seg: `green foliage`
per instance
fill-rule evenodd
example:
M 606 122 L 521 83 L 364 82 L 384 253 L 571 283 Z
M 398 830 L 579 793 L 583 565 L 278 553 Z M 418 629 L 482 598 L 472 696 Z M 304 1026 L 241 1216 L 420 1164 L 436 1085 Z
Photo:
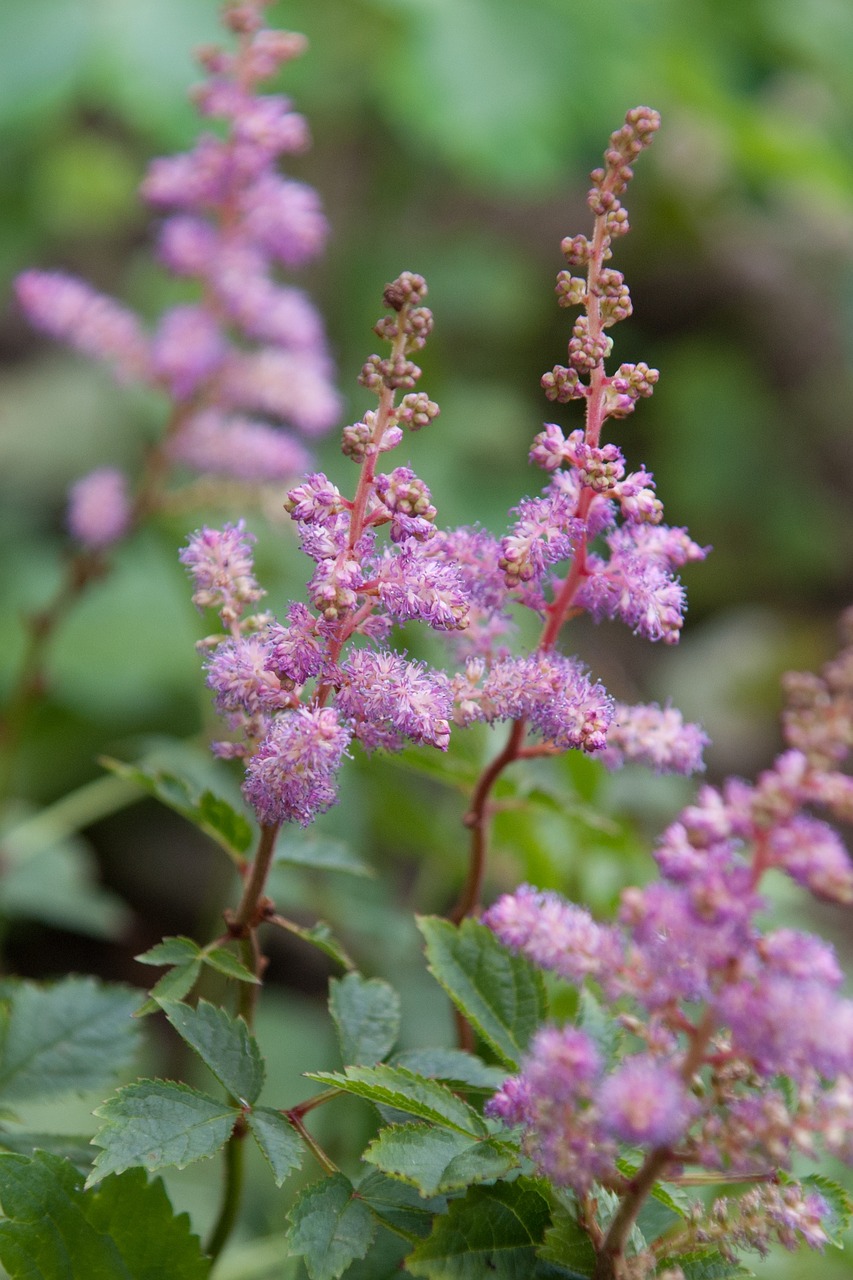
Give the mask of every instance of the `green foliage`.
M 585 984 L 580 990 L 578 1012 L 576 1020 L 578 1026 L 584 1030 L 594 1042 L 600 1053 L 603 1062 L 609 1065 L 614 1062 L 620 1045 L 624 1040 L 624 1033 L 616 1018 L 606 1010 Z
M 464 1198 L 451 1202 L 447 1214 L 437 1220 L 431 1235 L 417 1246 L 407 1261 L 407 1268 L 413 1275 L 432 1280 L 471 1280 L 487 1276 L 500 1280 L 548 1280 L 562 1276 L 568 1279 L 571 1273 L 537 1257 L 537 1250 L 550 1220 L 550 1203 L 537 1185 L 528 1179 L 520 1178 L 514 1182 L 472 1188 Z
M 475 1055 L 460 1049 L 433 1047 L 405 1050 L 393 1056 L 390 1064 L 408 1068 L 420 1075 L 442 1080 L 456 1091 L 480 1092 L 491 1093 L 500 1087 L 506 1077 L 506 1072 L 500 1068 L 488 1065 Z
M 352 971 L 343 978 L 330 983 L 329 1009 L 337 1031 L 344 1064 L 371 1066 L 386 1057 L 396 1042 L 400 1027 L 400 998 L 392 986 L 381 979 L 367 979 Z
M 463 1015 L 508 1068 L 516 1070 L 530 1036 L 546 1015 L 545 992 L 541 974 L 522 956 L 511 954 L 486 927 L 473 920 L 465 920 L 459 928 L 439 918 L 421 918 L 418 923 L 425 938 L 430 970 Z
M 149 999 L 137 1012 L 144 1014 L 154 1012 L 166 1003 L 179 1001 L 193 989 L 205 965 L 223 975 L 238 981 L 259 984 L 259 979 L 226 947 L 213 943 L 203 948 L 189 938 L 172 935 L 146 952 L 135 957 L 139 963 L 155 966 L 167 965 L 172 967 L 157 982 L 151 990 Z
M 368 1171 L 358 1184 L 358 1197 L 368 1205 L 380 1223 L 405 1239 L 413 1242 L 430 1234 L 434 1216 L 446 1211 L 447 1202 L 444 1196 L 428 1196 L 415 1190 L 393 1177 L 388 1177 L 378 1169 Z
M 821 1224 L 826 1233 L 830 1243 L 840 1248 L 844 1247 L 843 1234 L 848 1230 L 853 1214 L 853 1197 L 837 1182 L 822 1174 L 816 1173 L 804 1176 L 798 1180 L 804 1188 L 818 1192 L 828 1204 L 830 1209 L 830 1216 L 821 1220 Z M 789 1180 L 785 1174 L 780 1179 L 783 1183 Z
M 358 1198 L 351 1182 L 343 1174 L 336 1174 L 301 1191 L 290 1213 L 289 1247 L 293 1254 L 303 1256 L 310 1280 L 336 1280 L 353 1260 L 364 1257 L 376 1233 L 376 1220 L 367 1205 Z
M 288 931 L 318 949 L 348 971 L 354 970 L 356 966 L 341 942 L 336 938 L 329 924 L 324 921 L 318 921 L 312 926 L 303 926 L 278 916 L 278 923 Z
M 291 1125 L 280 1113 L 268 1108 L 253 1108 L 247 1117 L 248 1127 L 273 1172 L 276 1185 L 281 1187 L 289 1174 L 300 1167 L 304 1153 L 304 1146 Z
M 257 1041 L 251 1034 L 242 1018 L 234 1018 L 223 1009 L 203 1000 L 195 1007 L 175 1002 L 163 1003 L 162 1007 L 170 1023 L 185 1041 L 199 1056 L 231 1096 L 245 1104 L 254 1104 L 264 1083 L 264 1067 Z
M 578 1224 L 577 1207 L 571 1196 L 557 1200 L 552 1209 L 552 1223 L 545 1234 L 544 1243 L 538 1253 L 541 1258 L 564 1268 L 568 1274 L 587 1280 L 594 1274 L 596 1255 L 588 1233 Z
M 207 1095 L 180 1083 L 155 1080 L 142 1080 L 121 1089 L 95 1112 L 103 1121 L 92 1141 L 102 1149 L 96 1157 L 88 1182 L 93 1185 L 111 1173 L 120 1173 L 137 1165 L 152 1171 L 170 1166 L 182 1168 L 196 1160 L 205 1159 L 215 1154 L 228 1139 L 241 1112 L 238 1108 L 219 1102 Z
M 138 1026 L 131 1017 L 139 1004 L 139 995 L 127 988 L 103 984 L 89 978 L 70 977 L 44 987 L 31 982 L 8 982 L 0 1004 L 0 1105 L 11 1105 L 95 1090 L 109 1084 L 128 1063 L 136 1047 Z
M 416 1074 L 404 1068 L 382 1064 L 372 1067 L 347 1067 L 344 1074 L 331 1072 L 307 1073 L 309 1078 L 326 1085 L 333 1086 L 379 1105 L 390 1107 L 473 1137 L 482 1137 L 488 1132 L 485 1123 L 475 1110 L 443 1084 Z
M 209 1261 L 203 1257 L 197 1238 L 191 1234 L 187 1214 L 174 1215 L 161 1181 L 148 1182 L 142 1170 L 136 1169 L 108 1179 L 95 1189 L 83 1190 L 82 1177 L 65 1161 L 41 1151 L 31 1158 L 0 1154 L 0 1199 L 5 1217 L 0 1223 L 0 1260 L 12 1280 L 141 1280 L 202 1280 L 209 1273 Z
M 681 1255 L 676 1259 L 662 1261 L 661 1267 L 679 1265 L 684 1273 L 685 1280 L 734 1280 L 738 1277 L 747 1277 L 754 1274 L 739 1264 L 728 1261 L 714 1250 L 696 1251 L 689 1254 Z
M 363 1158 L 391 1176 L 399 1178 L 418 1188 L 423 1196 L 434 1196 L 461 1190 L 470 1185 L 503 1177 L 519 1165 L 519 1153 L 511 1144 L 491 1138 L 476 1139 L 455 1130 L 416 1123 L 386 1127 L 365 1151 Z
M 246 817 L 237 811 L 223 798 L 215 795 L 209 790 L 198 791 L 187 779 L 171 772 L 141 765 L 132 765 L 104 756 L 100 762 L 117 776 L 131 782 L 172 809 L 210 837 L 237 863 L 241 863 L 253 840 L 253 827 Z

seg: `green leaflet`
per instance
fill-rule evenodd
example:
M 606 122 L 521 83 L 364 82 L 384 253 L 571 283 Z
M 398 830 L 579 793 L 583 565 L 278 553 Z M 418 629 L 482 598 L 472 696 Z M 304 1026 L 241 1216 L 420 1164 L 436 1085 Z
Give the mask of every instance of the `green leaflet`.
M 400 1026 L 400 998 L 392 986 L 379 979 L 366 979 L 358 972 L 351 972 L 339 980 L 330 981 L 329 1010 L 337 1030 L 344 1065 L 373 1065 L 388 1054 L 397 1040 Z
M 175 1002 L 160 1002 L 168 1020 L 232 1096 L 249 1105 L 255 1102 L 263 1086 L 265 1073 L 259 1047 L 242 1018 L 234 1018 L 224 1010 L 202 999 L 195 1007 Z
M 400 1178 L 418 1188 L 425 1197 L 463 1189 L 474 1183 L 493 1180 L 504 1176 L 517 1167 L 520 1153 L 510 1145 L 494 1139 L 476 1139 L 456 1131 L 419 1123 L 386 1127 L 368 1146 L 363 1158 L 388 1174 Z
M 101 1148 L 87 1183 L 92 1186 L 110 1173 L 119 1173 L 138 1164 L 152 1171 L 169 1165 L 181 1168 L 194 1161 L 214 1155 L 227 1140 L 241 1111 L 175 1081 L 142 1080 L 121 1089 L 94 1113 L 104 1121 L 92 1141 Z
M 550 1203 L 530 1179 L 520 1178 L 513 1183 L 500 1182 L 490 1187 L 472 1187 L 465 1198 L 451 1202 L 447 1214 L 437 1220 L 432 1234 L 418 1245 L 407 1260 L 407 1268 L 412 1275 L 432 1280 L 510 1280 L 555 1280 L 559 1277 L 571 1277 L 571 1272 L 538 1258 L 536 1252 L 550 1220 Z
M 254 1108 L 247 1117 L 248 1126 L 258 1146 L 271 1168 L 277 1186 L 281 1186 L 292 1171 L 300 1167 L 305 1151 L 303 1143 L 291 1125 L 280 1113 L 268 1108 Z
M 458 928 L 441 918 L 428 917 L 417 920 L 425 940 L 430 970 L 460 1011 L 509 1069 L 516 1070 L 531 1035 L 546 1015 L 545 989 L 541 974 L 522 956 L 511 954 L 486 927 L 472 920 L 465 920 Z
M 174 810 L 220 845 L 236 863 L 241 863 L 253 840 L 253 828 L 248 819 L 232 807 L 227 801 L 208 790 L 199 792 L 188 780 L 170 772 L 141 765 L 132 765 L 105 756 L 101 761 L 103 766 L 119 777 L 135 783 L 143 790 Z
M 487 1127 L 478 1113 L 443 1084 L 417 1075 L 403 1068 L 381 1064 L 374 1067 L 348 1067 L 345 1073 L 306 1073 L 308 1077 L 322 1084 L 335 1087 L 381 1105 L 385 1105 L 473 1137 L 487 1136 Z

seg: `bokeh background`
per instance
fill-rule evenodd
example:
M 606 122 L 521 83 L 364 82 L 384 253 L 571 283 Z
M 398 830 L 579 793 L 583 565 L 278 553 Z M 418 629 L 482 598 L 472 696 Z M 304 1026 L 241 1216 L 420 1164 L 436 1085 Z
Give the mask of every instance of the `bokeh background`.
M 410 463 L 430 484 L 441 522 L 505 527 L 507 509 L 539 483 L 525 456 L 544 419 L 577 426 L 571 406 L 554 409 L 541 396 L 539 376 L 563 357 L 570 323 L 552 295 L 562 235 L 587 230 L 586 177 L 627 108 L 642 101 L 661 110 L 664 125 L 627 198 L 633 231 L 616 249 L 634 298 L 635 317 L 614 331 L 618 360 L 645 360 L 663 371 L 657 394 L 616 430 L 631 463 L 652 469 L 671 524 L 684 524 L 714 555 L 685 574 L 691 607 L 681 646 L 663 652 L 613 626 L 579 629 L 571 643 L 619 697 L 671 699 L 711 732 L 710 777 L 760 770 L 778 746 L 779 673 L 791 667 L 816 667 L 833 652 L 837 614 L 853 599 L 853 7 L 845 0 L 296 0 L 271 6 L 271 22 L 307 33 L 310 52 L 282 81 L 311 122 L 315 148 L 288 168 L 320 191 L 333 229 L 327 256 L 298 279 L 321 304 L 351 422 L 370 405 L 354 378 L 371 349 L 382 286 L 404 268 L 426 275 L 436 322 L 422 384 L 443 408 L 435 427 L 411 439 Z M 152 224 L 135 191 L 149 157 L 189 146 L 199 126 L 185 92 L 197 77 L 190 50 L 218 36 L 215 0 L 6 0 L 0 7 L 0 583 L 0 680 L 11 689 L 23 649 L 21 615 L 50 599 L 67 546 L 62 522 L 67 484 L 98 463 L 137 467 L 164 409 L 30 332 L 10 301 L 13 274 L 30 265 L 74 271 L 151 317 L 182 295 L 151 261 Z M 192 642 L 203 633 L 175 554 L 191 527 L 244 513 L 227 503 L 166 518 L 119 551 L 112 576 L 87 594 L 51 647 L 49 687 L 30 718 L 11 771 L 15 823 L 48 807 L 26 851 L 10 844 L 0 893 L 6 966 L 41 976 L 76 968 L 140 983 L 148 976 L 131 959 L 165 931 L 208 936 L 234 888 L 214 852 L 179 819 L 102 776 L 97 756 L 152 753 L 211 777 L 203 745 L 212 724 Z M 462 874 L 461 793 L 429 780 L 413 760 L 350 765 L 340 808 L 323 821 L 320 838 L 352 843 L 382 872 L 375 882 L 292 873 L 279 886 L 296 913 L 322 914 L 340 929 L 367 972 L 400 973 L 413 1045 L 443 1032 L 448 1014 L 422 972 L 409 912 L 445 909 Z M 574 761 L 557 782 L 578 804 L 529 816 L 508 808 L 497 828 L 494 885 L 526 877 L 578 893 L 606 911 L 627 878 L 651 874 L 644 837 L 671 816 L 690 788 L 629 771 L 612 781 Z M 265 1035 L 294 1101 L 306 1091 L 298 1072 L 335 1062 L 322 1004 L 329 967 L 299 944 L 274 949 Z M 306 573 L 287 528 L 270 508 L 249 514 L 272 607 L 302 596 Z M 216 1174 L 202 1168 L 175 1179 L 174 1197 L 204 1224 L 212 1212 Z M 272 1254 L 244 1243 L 220 1275 L 290 1275 Z M 244 1238 L 281 1231 L 284 1212 L 266 1187 L 243 1223 Z M 849 920 L 828 910 L 815 921 L 849 953 Z M 351 468 L 330 441 L 320 463 L 343 486 Z M 766 1264 L 765 1275 L 806 1276 L 808 1262 Z M 596 827 L 586 807 L 601 801 L 616 816 Z M 837 1258 L 820 1261 L 814 1275 L 849 1275 Z M 323 1116 L 330 1146 L 349 1141 Z M 237 796 L 238 779 L 219 774 L 215 784 Z M 461 747 L 463 766 L 486 745 Z

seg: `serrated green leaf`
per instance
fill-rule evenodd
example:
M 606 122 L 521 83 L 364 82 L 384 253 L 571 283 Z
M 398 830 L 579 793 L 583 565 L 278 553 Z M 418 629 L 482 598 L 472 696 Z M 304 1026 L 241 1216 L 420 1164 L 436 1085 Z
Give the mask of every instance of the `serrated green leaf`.
M 253 829 L 247 818 L 240 814 L 225 800 L 206 790 L 201 793 L 187 780 L 167 771 L 129 764 L 107 757 L 101 757 L 102 765 L 121 778 L 134 782 L 143 790 L 179 814 L 214 840 L 236 861 L 242 863 L 244 855 L 252 843 Z
M 277 924 L 316 947 L 349 971 L 355 970 L 355 965 L 340 942 L 335 937 L 329 925 L 323 921 L 319 921 L 312 926 L 308 927 L 301 926 L 282 917 L 277 917 Z
M 452 1201 L 446 1214 L 438 1219 L 431 1235 L 417 1246 L 407 1260 L 407 1268 L 412 1275 L 434 1280 L 479 1280 L 488 1276 L 490 1280 L 532 1280 L 542 1274 L 554 1273 L 550 1263 L 536 1259 L 536 1250 L 550 1221 L 549 1202 L 530 1180 L 521 1178 L 512 1183 L 500 1182 L 491 1187 L 472 1187 L 464 1199 Z
M 341 872 L 352 875 L 371 878 L 375 876 L 375 870 L 355 853 L 344 841 L 315 835 L 301 836 L 288 834 L 288 838 L 277 846 L 274 863 L 313 868 L 317 870 Z
M 396 1053 L 390 1060 L 389 1065 L 404 1067 L 420 1075 L 445 1081 L 453 1087 L 471 1091 L 490 1093 L 501 1087 L 507 1075 L 504 1069 L 487 1064 L 475 1055 L 460 1049 L 446 1048 L 416 1048 Z
M 193 939 L 183 936 L 169 936 L 145 952 L 134 957 L 138 963 L 154 966 L 169 966 L 187 964 L 201 956 L 202 949 Z
M 594 1274 L 596 1263 L 596 1253 L 588 1233 L 578 1224 L 576 1212 L 563 1202 L 557 1202 L 552 1209 L 552 1224 L 545 1234 L 544 1242 L 538 1254 L 544 1260 L 560 1266 L 572 1280 L 586 1280 Z
M 215 947 L 210 950 L 205 950 L 202 956 L 203 963 L 226 976 L 236 980 L 260 985 L 261 979 L 254 973 L 230 951 L 223 947 Z
M 578 1026 L 592 1039 L 598 1049 L 605 1065 L 612 1065 L 618 1053 L 620 1044 L 624 1037 L 622 1028 L 616 1019 L 608 1012 L 597 997 L 584 985 L 579 991 L 579 1007 L 576 1021 Z
M 130 1060 L 137 1043 L 138 1025 L 132 1017 L 140 1002 L 139 993 L 124 987 L 101 984 L 90 978 L 69 977 L 47 987 L 28 982 L 16 983 L 0 1014 L 0 1104 L 56 1098 L 72 1092 L 81 1093 L 108 1085 Z
M 412 1242 L 426 1237 L 432 1228 L 433 1217 L 446 1211 L 446 1200 L 444 1196 L 425 1197 L 415 1188 L 393 1177 L 388 1177 L 378 1168 L 368 1172 L 358 1185 L 358 1195 L 371 1209 L 380 1222 L 390 1230 Z
M 478 1113 L 443 1084 L 418 1075 L 403 1068 L 380 1064 L 374 1067 L 348 1067 L 344 1073 L 306 1073 L 308 1077 L 323 1084 L 339 1088 L 375 1103 L 391 1107 L 403 1112 L 474 1137 L 484 1137 L 489 1131 Z
M 376 1222 L 367 1205 L 355 1197 L 354 1187 L 343 1174 L 336 1174 L 302 1191 L 289 1214 L 291 1225 L 288 1239 L 291 1253 L 302 1256 L 311 1280 L 336 1280 L 353 1260 L 364 1257 L 375 1235 Z
M 382 1130 L 365 1151 L 363 1158 L 391 1176 L 398 1177 L 420 1190 L 425 1197 L 459 1190 L 472 1184 L 496 1179 L 505 1175 L 518 1166 L 520 1154 L 512 1146 L 494 1139 L 479 1140 L 451 1129 L 442 1129 L 426 1124 L 393 1125 Z
M 177 1002 L 160 1002 L 168 1020 L 183 1039 L 197 1054 L 229 1093 L 243 1103 L 254 1104 L 264 1083 L 265 1071 L 259 1047 L 243 1019 L 234 1017 L 225 1010 L 202 999 L 195 1007 Z
M 524 956 L 511 954 L 486 927 L 473 920 L 465 920 L 458 928 L 440 918 L 428 917 L 417 920 L 425 939 L 430 970 L 464 1016 L 510 1070 L 517 1069 L 530 1037 L 546 1015 L 546 996 L 542 976 Z
M 350 972 L 341 979 L 330 981 L 329 1009 L 337 1031 L 344 1065 L 371 1065 L 386 1057 L 396 1041 L 400 1027 L 400 997 L 392 986 L 380 979 L 366 979 L 358 972 Z
M 151 989 L 148 1000 L 137 1010 L 137 1017 L 159 1011 L 162 1002 L 179 1001 L 191 991 L 195 984 L 201 971 L 202 963 L 199 958 L 186 964 L 178 965 L 164 974 Z
M 140 1166 L 151 1171 L 170 1166 L 182 1168 L 191 1162 L 214 1155 L 226 1142 L 241 1111 L 177 1082 L 154 1080 L 142 1080 L 121 1089 L 94 1113 L 104 1121 L 92 1141 L 102 1149 L 96 1157 L 87 1185 L 93 1185 L 109 1174 Z
M 268 1108 L 261 1107 L 253 1110 L 247 1117 L 248 1125 L 262 1153 L 272 1169 L 276 1185 L 280 1187 L 291 1172 L 300 1167 L 305 1151 L 304 1145 L 292 1126 L 280 1113 Z
M 174 1215 L 160 1179 L 149 1183 L 142 1170 L 134 1170 L 109 1179 L 95 1190 L 83 1191 L 82 1178 L 69 1163 L 42 1151 L 32 1158 L 0 1154 L 0 1197 L 6 1217 L 0 1224 L 0 1260 L 12 1280 L 131 1280 L 205 1280 L 211 1263 L 202 1254 L 198 1239 L 191 1234 L 187 1214 Z

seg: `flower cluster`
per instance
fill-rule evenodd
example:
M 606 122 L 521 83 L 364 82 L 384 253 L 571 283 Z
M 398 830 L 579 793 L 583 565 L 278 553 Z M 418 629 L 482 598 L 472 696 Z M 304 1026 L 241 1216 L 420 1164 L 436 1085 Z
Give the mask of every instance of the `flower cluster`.
M 61 272 L 25 271 L 16 282 L 18 300 L 33 325 L 86 355 L 107 362 L 119 378 L 157 388 L 169 398 L 173 410 L 161 450 L 163 468 L 179 463 L 198 473 L 261 484 L 289 480 L 307 467 L 311 456 L 299 436 L 314 437 L 330 428 L 340 411 L 321 320 L 307 294 L 276 279 L 278 269 L 299 267 L 321 252 L 328 228 L 316 194 L 309 186 L 280 175 L 280 158 L 303 151 L 309 143 L 306 123 L 283 95 L 258 93 L 258 86 L 304 50 L 304 37 L 264 28 L 261 15 L 268 0 L 234 1 L 225 8 L 224 23 L 238 39 L 235 51 L 209 46 L 198 55 L 206 77 L 193 96 L 201 116 L 225 122 L 220 134 L 204 133 L 190 152 L 153 160 L 140 191 L 155 212 L 165 214 L 158 233 L 157 256 L 171 273 L 194 283 L 195 300 L 169 308 L 151 333 L 133 312 L 82 281 Z M 122 536 L 136 513 L 119 472 L 101 470 L 79 482 L 72 492 L 68 522 L 72 535 L 84 546 L 99 550 Z
M 379 406 L 343 432 L 342 452 L 360 465 L 355 494 L 350 500 L 322 473 L 311 473 L 289 491 L 285 504 L 314 569 L 308 584 L 310 605 L 291 603 L 285 625 L 267 614 L 243 616 L 246 607 L 260 597 L 251 569 L 250 537 L 242 525 L 196 532 L 181 556 L 195 583 L 195 603 L 218 608 L 228 635 L 205 640 L 207 682 L 237 741 L 217 744 L 219 754 L 240 756 L 247 760 L 244 793 L 265 827 L 292 820 L 306 825 L 336 800 L 335 774 L 352 740 L 368 749 L 400 749 L 407 741 L 447 749 L 453 700 L 448 676 L 385 646 L 394 623 L 418 619 L 440 631 L 464 629 L 469 607 L 463 576 L 449 556 L 428 555 L 436 514 L 427 485 L 406 465 L 378 472 L 379 459 L 400 444 L 406 430 L 418 430 L 437 416 L 438 406 L 414 388 L 421 374 L 412 357 L 424 346 L 433 320 L 423 301 L 427 287 L 421 277 L 405 272 L 384 291 L 392 315 L 380 319 L 375 332 L 392 346 L 390 357 L 371 356 L 361 373 L 360 383 L 377 394 Z M 380 546 L 377 537 L 384 525 L 389 540 Z M 396 391 L 407 390 L 397 404 Z
M 655 852 L 661 880 L 623 892 L 618 925 L 599 925 L 584 909 L 526 887 L 497 901 L 483 919 L 507 945 L 575 984 L 594 983 L 623 1032 L 622 1057 L 609 1059 L 584 1024 L 543 1028 L 532 1043 L 521 1074 L 509 1080 L 488 1105 L 492 1114 L 524 1127 L 527 1150 L 545 1174 L 584 1198 L 596 1181 L 623 1195 L 628 1187 L 619 1164 L 620 1144 L 642 1149 L 663 1178 L 691 1165 L 747 1180 L 790 1168 L 796 1154 L 813 1155 L 819 1139 L 832 1155 L 853 1163 L 853 1002 L 839 993 L 842 976 L 833 948 L 817 938 L 785 927 L 763 933 L 756 919 L 766 905 L 760 883 L 770 870 L 786 875 L 821 899 L 853 904 L 853 866 L 833 826 L 812 812 L 819 805 L 836 821 L 853 818 L 851 778 L 842 769 L 853 747 L 853 613 L 846 620 L 846 646 L 819 677 L 790 676 L 785 750 L 754 784 L 732 779 L 719 790 L 708 786 L 664 833 Z M 828 1205 L 790 1185 L 754 1193 L 736 1209 L 722 1201 L 691 1228 L 693 1242 L 717 1240 L 724 1219 L 729 1240 L 763 1250 L 772 1233 L 790 1248 L 802 1240 L 822 1248 Z
M 652 475 L 642 467 L 630 473 L 620 448 L 600 440 L 605 421 L 626 419 L 640 399 L 652 395 L 659 374 L 644 363 L 622 364 L 610 375 L 604 366 L 613 344 L 607 330 L 631 313 L 630 296 L 622 274 L 604 264 L 611 258 L 613 241 L 629 229 L 621 196 L 632 175 L 631 163 L 651 141 L 660 121 L 656 113 L 640 106 L 627 114 L 624 126 L 611 136 L 604 167 L 593 172 L 588 202 L 595 217 L 594 236 L 566 238 L 561 248 L 571 269 L 586 269 L 585 277 L 560 271 L 556 291 L 560 305 L 583 308 L 568 345 L 568 365 L 555 367 L 541 379 L 547 397 L 554 402 L 584 401 L 586 425 L 565 435 L 557 424 L 546 424 L 533 443 L 529 459 L 550 475 L 542 495 L 520 501 L 512 528 L 499 542 L 477 529 L 460 530 L 437 545 L 434 554 L 455 553 L 475 594 L 461 647 L 468 661 L 454 682 L 457 723 L 515 721 L 538 734 L 541 752 L 579 748 L 597 754 L 611 768 L 633 759 L 663 772 L 691 773 L 701 768 L 705 735 L 671 708 L 615 705 L 599 684 L 592 683 L 578 662 L 554 651 L 563 623 L 584 610 L 597 620 L 617 617 L 652 641 L 677 642 L 683 622 L 684 591 L 674 572 L 708 554 L 682 529 L 665 526 Z M 534 609 L 543 619 L 542 635 L 535 654 L 513 658 L 505 644 L 513 603 Z
M 657 126 L 656 114 L 638 107 L 611 141 L 604 169 L 593 174 L 594 238 L 563 244 L 571 264 L 588 266 L 585 281 L 558 279 L 559 300 L 586 307 L 569 344 L 570 369 L 545 376 L 546 392 L 559 383 L 558 399 L 586 399 L 587 426 L 566 436 L 551 424 L 535 440 L 531 455 L 551 476 L 543 495 L 520 502 L 514 527 L 501 541 L 478 527 L 439 531 L 429 489 L 407 464 L 379 472 L 380 459 L 437 417 L 438 407 L 417 387 L 422 373 L 415 360 L 433 328 L 423 278 L 407 271 L 384 290 L 386 313 L 374 328 L 391 352 L 369 356 L 358 379 L 379 404 L 342 432 L 342 452 L 361 468 L 353 499 L 323 473 L 310 472 L 288 492 L 285 505 L 314 568 L 307 585 L 309 603 L 291 605 L 286 626 L 267 616 L 242 618 L 232 599 L 222 615 L 229 638 L 208 641 L 207 678 L 219 709 L 239 738 L 216 749 L 248 759 L 247 796 L 266 825 L 293 819 L 307 823 L 335 798 L 330 779 L 352 739 L 369 749 L 399 749 L 406 741 L 447 748 L 451 724 L 508 722 L 538 737 L 526 754 L 584 750 L 616 768 L 630 758 L 662 771 L 691 772 L 702 768 L 703 733 L 672 708 L 619 706 L 578 662 L 555 648 L 564 620 L 586 608 L 596 617 L 616 612 L 652 638 L 678 639 L 684 594 L 672 570 L 706 554 L 683 530 L 665 527 L 652 478 L 643 468 L 629 475 L 617 446 L 599 444 L 605 418 L 625 418 L 639 398 L 650 394 L 658 374 L 643 364 L 604 372 L 611 341 L 604 331 L 629 313 L 628 294 L 620 274 L 605 266 L 612 239 L 628 228 L 618 196 L 631 176 L 628 162 L 647 144 Z M 387 645 L 393 626 L 417 620 L 446 635 L 464 666 L 451 675 L 410 661 Z M 196 603 L 216 603 L 200 567 L 222 538 L 229 548 L 244 532 L 233 529 L 196 533 L 183 557 L 196 579 Z M 515 606 L 532 608 L 545 618 L 542 638 L 532 654 L 513 655 L 507 642 Z M 155 190 L 177 192 L 166 180 L 174 169 L 167 163 L 152 179 Z M 304 779 L 309 757 L 317 771 L 316 797 Z M 209 411 L 194 420 L 193 430 L 212 431 Z M 242 551 L 232 560 L 239 582 L 247 576 Z M 326 745 L 321 752 L 308 750 L 312 727 Z M 564 573 L 546 582 L 546 570 L 562 565 Z M 186 234 L 186 214 L 165 228 L 177 226 Z M 299 752 L 305 755 L 305 771 L 293 766 Z M 600 538 L 610 555 L 591 550 Z M 217 550 L 217 568 L 231 557 Z

